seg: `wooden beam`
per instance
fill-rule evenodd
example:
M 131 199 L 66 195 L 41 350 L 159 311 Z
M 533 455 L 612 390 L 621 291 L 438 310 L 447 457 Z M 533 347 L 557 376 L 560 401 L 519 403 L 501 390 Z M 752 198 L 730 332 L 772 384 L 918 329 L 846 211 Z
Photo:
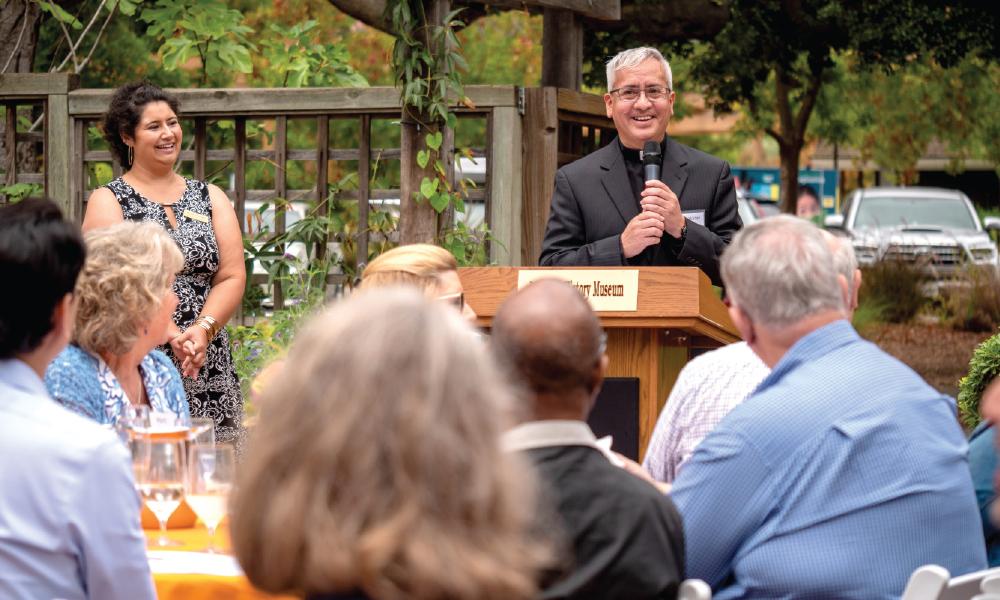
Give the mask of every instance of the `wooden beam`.
M 616 21 L 621 20 L 621 0 L 468 0 L 466 1 L 488 4 L 492 7 L 516 9 L 522 10 L 526 7 L 534 6 L 546 8 L 554 8 L 576 13 L 582 16 L 599 20 Z
M 0 95 L 6 99 L 17 99 L 38 98 L 50 95 L 66 94 L 75 89 L 79 86 L 79 77 L 73 74 L 63 73 L 10 73 L 8 74 L 0 74 Z
M 383 86 L 366 88 L 271 88 L 173 89 L 167 90 L 178 98 L 182 114 L 186 116 L 208 115 L 214 117 L 229 115 L 250 115 L 272 116 L 283 114 L 304 115 L 324 113 L 332 114 L 377 113 L 397 114 L 400 108 L 399 90 L 394 87 Z M 71 115 L 97 117 L 106 112 L 113 90 L 105 89 L 86 89 L 70 92 L 69 109 Z M 465 94 L 476 105 L 484 110 L 494 106 L 516 106 L 516 88 L 512 86 L 465 86 Z

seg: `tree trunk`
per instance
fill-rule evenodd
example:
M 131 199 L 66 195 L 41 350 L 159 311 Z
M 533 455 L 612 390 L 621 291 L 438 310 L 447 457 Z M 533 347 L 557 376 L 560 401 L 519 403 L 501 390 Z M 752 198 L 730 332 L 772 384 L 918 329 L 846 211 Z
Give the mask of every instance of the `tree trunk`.
M 40 9 L 37 3 L 26 0 L 8 0 L 0 5 L 0 73 L 31 73 L 38 37 L 38 24 L 40 16 Z
M 781 212 L 795 214 L 798 191 L 798 176 L 800 161 L 800 155 L 803 145 L 800 139 L 798 143 L 779 141 L 779 151 L 781 163 L 780 170 L 781 182 L 780 186 L 781 200 Z
M 541 85 L 566 88 L 579 91 L 582 84 L 583 43 L 583 27 L 580 17 L 569 11 L 545 8 L 543 20 L 543 51 Z
M 443 129 L 444 124 L 433 120 L 428 114 L 416 112 L 413 107 L 404 106 L 401 122 L 400 244 L 436 242 L 438 227 L 438 214 L 427 199 L 420 196 L 420 184 L 425 177 L 433 181 L 436 177 L 432 160 L 422 169 L 416 161 L 418 152 L 427 149 L 425 141 L 427 134 Z M 439 55 L 447 49 L 431 47 L 430 28 L 443 24 L 451 5 L 450 0 L 423 0 L 428 30 L 415 33 L 425 42 L 429 51 Z M 447 158 L 442 147 L 439 156 L 443 163 Z
M 401 126 L 401 157 L 400 244 L 421 243 L 433 243 L 436 239 L 438 220 L 438 215 L 427 199 L 420 196 L 420 184 L 424 177 L 434 180 L 436 176 L 432 163 L 428 163 L 427 168 L 420 168 L 416 161 L 417 152 L 426 149 L 425 136 L 433 131 L 405 116 Z M 426 123 L 426 115 L 419 115 L 420 119 Z
M 800 84 L 791 78 L 786 71 L 779 67 L 775 72 L 775 105 L 780 129 L 768 128 L 764 130 L 779 143 L 781 183 L 781 210 L 786 213 L 795 214 L 798 191 L 798 175 L 801 151 L 805 143 L 805 132 L 822 83 L 823 67 L 818 67 L 808 74 L 809 78 L 799 103 L 798 110 L 794 114 L 791 105 L 791 92 L 794 86 Z

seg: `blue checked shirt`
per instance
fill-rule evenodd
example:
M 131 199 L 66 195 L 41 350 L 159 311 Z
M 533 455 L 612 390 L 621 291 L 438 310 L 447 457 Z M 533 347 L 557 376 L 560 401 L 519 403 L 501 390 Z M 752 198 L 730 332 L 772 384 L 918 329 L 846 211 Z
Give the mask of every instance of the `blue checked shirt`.
M 687 556 L 687 577 L 703 579 L 714 588 L 716 600 L 732 598 L 899 598 L 913 569 L 930 562 L 946 567 L 954 576 L 986 567 L 984 542 L 966 456 L 967 446 L 956 418 L 954 400 L 935 391 L 910 369 L 860 337 L 846 321 L 836 321 L 803 337 L 787 352 L 752 396 L 733 410 L 700 444 L 676 480 L 672 496 L 684 520 Z

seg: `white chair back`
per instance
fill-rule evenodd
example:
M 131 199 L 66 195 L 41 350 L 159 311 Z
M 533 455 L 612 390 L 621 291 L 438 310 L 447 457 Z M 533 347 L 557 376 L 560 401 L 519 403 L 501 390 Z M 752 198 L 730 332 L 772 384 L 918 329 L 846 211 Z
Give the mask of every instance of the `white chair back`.
M 952 578 L 946 569 L 937 565 L 926 565 L 917 569 L 911 576 L 903 593 L 901 600 L 970 600 L 981 594 L 995 594 L 1000 599 L 1000 567 L 980 571 Z
M 697 579 L 689 579 L 682 582 L 678 590 L 677 600 L 711 600 L 712 596 L 712 591 L 709 585 L 704 581 Z

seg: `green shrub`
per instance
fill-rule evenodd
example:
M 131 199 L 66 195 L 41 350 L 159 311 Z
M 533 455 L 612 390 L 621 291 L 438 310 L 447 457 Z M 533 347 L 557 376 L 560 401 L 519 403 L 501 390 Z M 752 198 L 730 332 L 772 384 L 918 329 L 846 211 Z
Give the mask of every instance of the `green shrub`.
M 909 322 L 926 303 L 927 299 L 922 288 L 927 279 L 926 275 L 917 268 L 909 264 L 895 261 L 881 261 L 863 269 L 863 280 L 859 296 L 859 305 L 882 306 L 882 315 L 887 322 L 902 323 Z
M 993 267 L 971 269 L 964 273 L 958 286 L 943 289 L 939 292 L 943 323 L 955 329 L 978 332 L 992 331 L 1000 327 L 1000 277 Z
M 887 306 L 881 302 L 868 299 L 866 301 L 860 302 L 852 318 L 852 324 L 857 331 L 864 335 L 869 328 L 876 324 L 885 322 L 886 318 Z
M 959 381 L 958 405 L 961 421 L 970 430 L 978 424 L 981 419 L 979 409 L 979 402 L 985 389 L 995 377 L 1000 376 L 1000 333 L 989 338 L 977 347 L 970 361 L 968 374 Z

